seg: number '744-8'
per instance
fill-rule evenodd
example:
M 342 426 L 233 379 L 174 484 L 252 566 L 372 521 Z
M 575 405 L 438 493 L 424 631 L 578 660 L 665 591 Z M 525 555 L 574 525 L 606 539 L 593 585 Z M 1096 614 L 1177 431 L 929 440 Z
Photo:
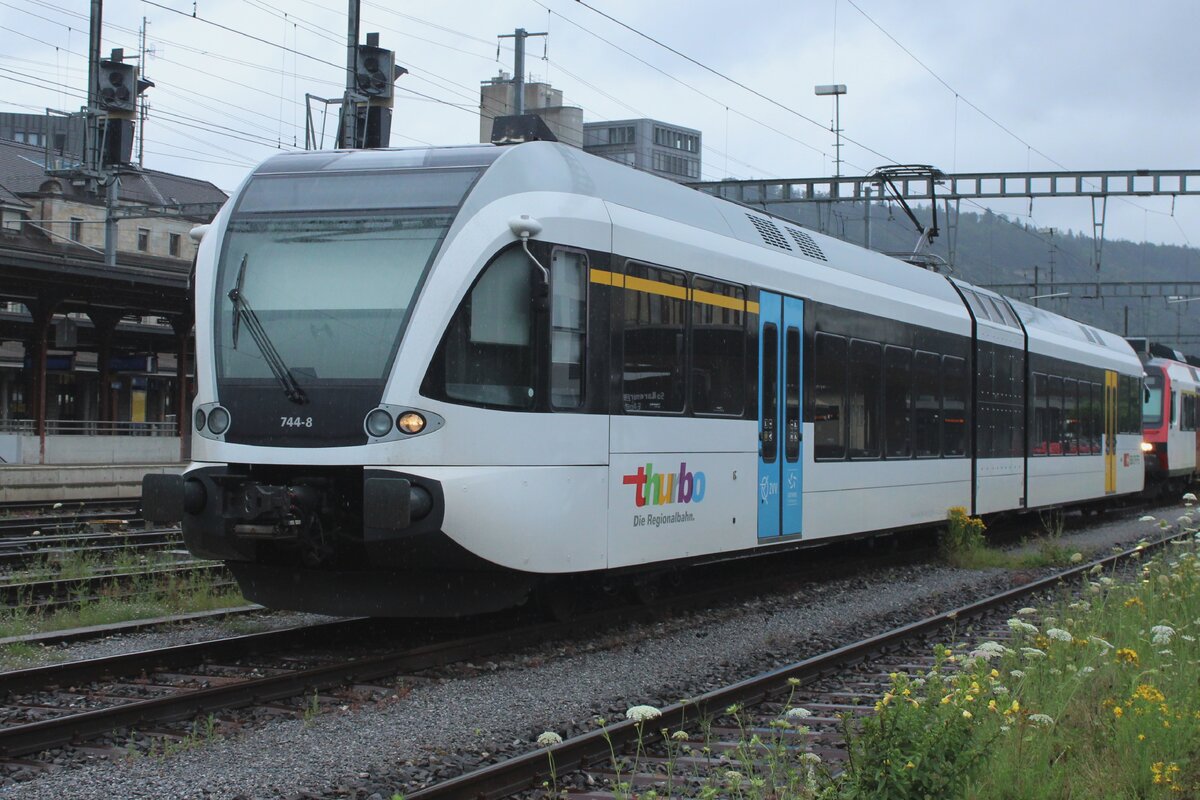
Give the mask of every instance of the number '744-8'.
M 298 427 L 313 428 L 313 417 L 285 416 L 280 416 L 280 423 L 281 427 L 286 427 L 293 428 Z

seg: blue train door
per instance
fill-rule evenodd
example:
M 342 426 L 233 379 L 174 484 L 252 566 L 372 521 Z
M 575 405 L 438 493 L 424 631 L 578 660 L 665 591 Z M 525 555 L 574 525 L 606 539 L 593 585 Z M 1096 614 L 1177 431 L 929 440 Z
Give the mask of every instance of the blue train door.
M 761 291 L 759 317 L 759 408 L 758 535 L 760 539 L 800 534 L 802 526 L 802 449 L 803 301 Z

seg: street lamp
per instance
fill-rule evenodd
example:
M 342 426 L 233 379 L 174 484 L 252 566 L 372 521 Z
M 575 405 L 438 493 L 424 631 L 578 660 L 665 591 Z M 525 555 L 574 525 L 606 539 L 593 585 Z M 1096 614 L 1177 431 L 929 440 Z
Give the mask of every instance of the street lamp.
M 840 166 L 841 162 L 840 151 L 841 146 L 840 137 L 841 130 L 840 125 L 840 96 L 847 94 L 847 86 L 843 84 L 834 84 L 832 85 L 818 85 L 814 87 L 816 96 L 827 96 L 831 95 L 835 97 L 835 122 L 833 130 L 835 134 L 835 177 L 840 177 Z

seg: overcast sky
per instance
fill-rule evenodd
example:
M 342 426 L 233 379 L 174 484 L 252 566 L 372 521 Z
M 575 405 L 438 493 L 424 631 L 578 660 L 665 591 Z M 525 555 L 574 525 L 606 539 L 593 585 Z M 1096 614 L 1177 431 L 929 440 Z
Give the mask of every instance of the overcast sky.
M 1200 111 L 1195 88 L 1200 69 L 1194 46 L 1200 23 L 1200 3 L 1185 1 L 992 0 L 794 0 L 787 2 L 588 0 L 594 7 L 769 98 L 759 97 L 572 0 L 363 0 L 361 32 L 376 31 L 410 73 L 398 80 L 392 145 L 457 144 L 478 139 L 478 83 L 512 66 L 512 41 L 495 38 L 518 27 L 550 34 L 528 42 L 527 72 L 563 91 L 566 103 L 583 107 L 585 121 L 650 116 L 703 131 L 703 178 L 815 177 L 834 173 L 833 100 L 814 96 L 814 84 L 845 83 L 849 93 L 841 99 L 844 174 L 862 174 L 886 163 L 931 164 L 947 172 L 1199 168 Z M 344 90 L 346 0 L 107 0 L 103 46 L 136 54 L 142 17 L 148 21 L 145 75 L 155 81 L 145 133 L 145 166 L 211 180 L 227 192 L 272 151 L 304 147 L 305 93 L 336 98 Z M 85 95 L 89 3 L 85 0 L 0 0 L 0 111 L 78 110 Z M 1138 198 L 1109 200 L 1107 238 L 1200 246 L 1200 198 Z M 1092 231 L 1091 203 L 1081 199 L 1042 200 L 1026 201 L 986 202 L 990 208 L 1041 227 Z

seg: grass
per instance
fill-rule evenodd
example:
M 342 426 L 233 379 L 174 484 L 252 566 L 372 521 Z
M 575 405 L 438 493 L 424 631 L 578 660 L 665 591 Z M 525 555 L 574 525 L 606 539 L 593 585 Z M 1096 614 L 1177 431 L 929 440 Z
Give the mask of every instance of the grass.
M 12 608 L 0 612 L 0 638 L 85 627 L 228 608 L 247 604 L 236 586 L 218 584 L 216 576 L 210 574 L 160 575 L 147 574 L 119 587 L 113 586 L 98 597 L 82 600 L 51 612 L 36 609 Z M 14 643 L 0 647 L 0 667 L 11 668 L 28 662 L 32 653 L 30 644 Z
M 1062 511 L 1051 511 L 1040 515 L 1043 531 L 1033 539 L 1037 549 L 1001 550 L 988 546 L 984 532 L 986 528 L 981 519 L 968 516 L 962 506 L 949 509 L 948 523 L 939 540 L 939 548 L 945 561 L 952 566 L 967 569 L 1028 569 L 1066 565 L 1083 557 L 1063 545 L 1062 536 L 1064 522 Z
M 742 729 L 741 742 L 724 763 L 704 735 L 658 728 L 653 707 L 631 707 L 628 718 L 642 720 L 634 756 L 610 754 L 615 781 L 602 790 L 621 800 L 679 796 L 749 800 L 915 800 L 927 798 L 964 798 L 968 800 L 1049 800 L 1053 798 L 1200 798 L 1200 553 L 1200 526 L 1188 512 L 1173 523 L 1142 517 L 1181 536 L 1131 575 L 1093 569 L 1080 586 L 1041 608 L 1024 608 L 1008 622 L 1011 639 L 934 648 L 935 666 L 920 675 L 895 673 L 871 715 L 843 719 L 850 762 L 835 778 L 808 747 L 804 712 L 787 702 L 775 720 L 751 729 L 739 707 L 728 708 L 717 723 Z M 549 751 L 551 777 L 543 786 L 546 796 L 563 796 Z M 647 788 L 629 779 L 638 772 L 657 772 L 658 784 Z M 642 760 L 650 743 L 665 759 L 654 767 Z M 699 762 L 701 769 L 680 768 L 682 755 Z M 550 747 L 558 737 L 547 731 L 538 743 Z

